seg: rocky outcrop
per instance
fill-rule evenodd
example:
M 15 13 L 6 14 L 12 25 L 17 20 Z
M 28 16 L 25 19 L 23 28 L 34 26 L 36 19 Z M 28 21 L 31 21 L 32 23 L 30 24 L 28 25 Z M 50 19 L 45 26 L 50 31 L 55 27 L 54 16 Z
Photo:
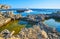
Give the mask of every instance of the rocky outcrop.
M 4 12 L 0 11 L 0 26 L 2 26 L 6 24 L 12 20 L 12 19 L 15 20 L 20 18 L 22 16 L 20 15 L 14 15 L 14 12 L 12 11 L 8 11 Z M 0 10 L 10 9 L 11 7 L 8 5 L 4 5 L 0 4 Z
M 27 18 L 29 18 L 33 20 L 40 21 L 42 21 L 46 19 L 47 18 L 59 18 L 60 20 L 60 13 L 58 11 L 57 13 L 47 14 L 42 14 L 32 15 L 28 15 Z
M 1 12 L 0 13 L 0 26 L 2 26 L 6 24 L 12 20 L 16 20 L 21 18 L 21 15 L 14 15 L 12 11 L 8 12 L 3 12 L 5 13 Z
M 14 15 L 14 12 L 12 11 L 7 11 L 9 12 L 4 12 L 2 15 L 5 17 L 10 18 L 14 20 L 19 19 L 22 17 L 20 14 Z
M 6 24 L 11 21 L 11 18 L 6 18 L 2 16 L 0 18 L 1 22 L 0 20 L 0 27 Z
M 43 29 L 41 32 L 41 33 L 43 37 L 43 38 L 48 39 L 48 35 L 47 34 Z
M 11 21 L 11 18 L 6 18 L 5 20 L 5 24 L 6 24 Z
M 0 9 L 10 9 L 11 7 L 12 6 L 4 5 L 0 4 Z
M 29 15 L 26 17 L 33 19 L 31 20 L 35 20 L 40 21 L 45 20 L 44 15 L 42 14 L 40 15 Z
M 0 23 L 0 27 L 6 24 L 11 21 L 11 18 L 8 18 L 0 17 L 0 21 L 1 19 Z
M 21 30 L 21 32 L 19 34 L 20 37 L 23 37 L 20 39 L 24 39 L 22 38 L 27 39 L 25 38 L 32 39 L 43 39 L 44 37 L 44 39 L 48 38 L 48 36 L 46 32 L 40 29 L 40 27 L 36 25 L 35 24 L 33 28 L 27 28 L 29 29 L 26 28 Z
M 10 31 L 6 29 L 1 32 L 1 36 L 2 35 L 0 38 L 10 39 L 14 39 L 12 38 L 17 39 L 59 39 L 59 38 L 58 34 L 49 32 L 47 32 L 43 29 L 41 29 L 39 25 L 35 25 L 31 28 L 24 28 L 20 30 L 22 31 L 18 32 L 20 33 L 14 36 L 15 35 L 13 35 L 15 31 L 10 32 Z
M 54 33 L 48 33 L 49 38 L 52 39 L 60 39 L 58 35 Z

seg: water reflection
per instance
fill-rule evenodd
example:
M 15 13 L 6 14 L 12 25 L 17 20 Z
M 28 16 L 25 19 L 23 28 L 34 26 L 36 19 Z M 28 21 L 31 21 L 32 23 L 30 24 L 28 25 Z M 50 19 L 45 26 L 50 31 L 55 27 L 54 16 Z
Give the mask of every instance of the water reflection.
M 60 19 L 56 19 L 50 18 L 52 19 L 48 19 L 43 22 L 49 26 L 49 27 L 56 28 L 57 31 L 60 32 Z
M 21 20 L 17 23 L 24 25 L 25 25 L 26 28 L 29 28 L 36 24 L 36 23 L 24 21 L 22 20 Z

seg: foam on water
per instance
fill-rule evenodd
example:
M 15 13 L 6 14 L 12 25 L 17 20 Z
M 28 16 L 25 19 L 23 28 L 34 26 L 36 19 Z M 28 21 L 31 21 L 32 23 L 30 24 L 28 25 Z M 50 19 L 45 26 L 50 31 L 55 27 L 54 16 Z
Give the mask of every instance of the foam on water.
M 29 11 L 24 11 L 27 13 L 33 12 L 33 10 L 27 10 Z

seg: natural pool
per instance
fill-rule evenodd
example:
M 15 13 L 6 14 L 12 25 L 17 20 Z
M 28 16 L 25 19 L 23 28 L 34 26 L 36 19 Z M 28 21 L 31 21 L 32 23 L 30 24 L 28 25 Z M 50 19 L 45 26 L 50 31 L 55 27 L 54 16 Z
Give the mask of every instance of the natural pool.
M 50 18 L 52 19 L 48 19 L 43 22 L 44 23 L 48 25 L 49 27 L 56 28 L 57 31 L 60 32 L 60 19 L 56 19 Z
M 12 32 L 13 31 L 15 31 L 14 35 L 18 34 L 19 33 L 21 29 L 27 27 L 25 28 L 29 28 L 33 26 L 34 25 L 25 21 L 19 20 L 17 20 L 13 21 L 12 19 L 12 21 L 8 23 L 8 24 L 1 27 L 0 28 L 0 32 L 4 30 L 5 29 L 7 29 Z
M 25 27 L 25 25 L 21 25 L 17 23 L 20 21 L 16 20 L 14 21 L 12 21 L 8 23 L 8 24 L 3 26 L 0 28 L 0 32 L 4 30 L 4 29 L 8 29 L 10 31 L 15 31 L 15 34 L 17 34 L 21 29 Z

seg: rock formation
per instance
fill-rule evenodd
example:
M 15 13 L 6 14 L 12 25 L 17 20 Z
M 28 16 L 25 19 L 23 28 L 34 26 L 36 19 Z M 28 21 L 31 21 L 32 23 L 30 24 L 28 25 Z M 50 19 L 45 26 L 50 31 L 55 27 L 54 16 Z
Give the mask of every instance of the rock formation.
M 20 15 L 14 15 L 14 12 L 12 11 L 8 11 L 4 12 L 0 11 L 0 26 L 2 26 L 6 24 L 12 20 L 12 19 L 15 20 L 20 18 L 22 16 Z M 10 9 L 11 7 L 7 5 L 4 5 L 0 4 L 0 10 L 6 9 Z
M 11 7 L 12 6 L 4 5 L 0 4 L 0 9 L 10 9 Z
M 41 29 L 39 25 L 35 25 L 31 28 L 24 28 L 19 32 L 20 33 L 15 36 L 13 35 L 15 31 L 10 32 L 10 31 L 6 29 L 1 32 L 0 34 L 4 35 L 0 37 L 2 39 L 6 38 L 7 39 L 59 39 L 60 37 L 59 38 L 58 34 L 49 32 L 45 32 L 47 31 Z

